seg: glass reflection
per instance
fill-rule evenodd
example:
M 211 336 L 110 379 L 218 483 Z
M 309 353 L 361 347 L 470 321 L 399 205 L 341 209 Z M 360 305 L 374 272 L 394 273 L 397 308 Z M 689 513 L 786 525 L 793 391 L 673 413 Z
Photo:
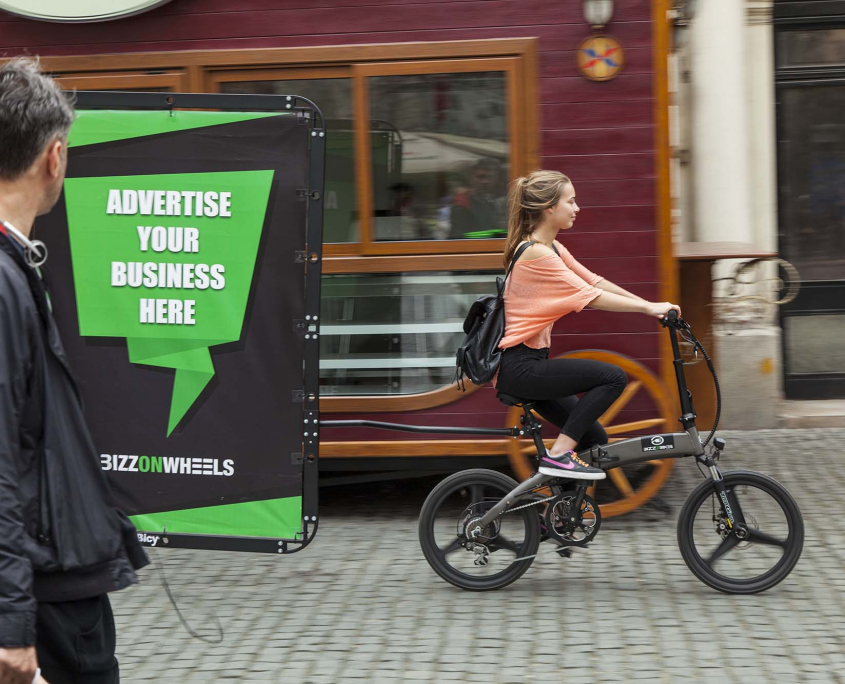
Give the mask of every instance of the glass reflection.
M 783 94 L 783 122 L 786 144 L 783 149 L 785 158 L 783 166 L 785 179 L 782 207 L 785 215 L 782 250 L 786 258 L 797 267 L 803 280 L 845 280 L 845 143 L 845 122 L 840 114 L 845 108 L 845 87 L 841 86 L 789 87 Z
M 509 175 L 509 145 L 507 134 L 505 79 L 502 72 L 480 72 L 372 77 L 368 79 L 371 117 L 393 131 L 392 143 L 374 140 L 372 151 L 372 170 L 374 178 L 374 207 L 373 232 L 375 240 L 427 240 L 492 238 L 505 236 L 507 220 L 506 186 Z
M 497 272 L 443 272 L 435 273 L 329 275 L 322 277 L 320 374 L 322 395 L 387 394 L 405 395 L 430 391 L 451 383 L 455 373 L 455 353 L 464 337 L 462 324 L 469 307 L 481 295 L 494 291 Z
M 777 42 L 778 52 L 778 66 L 784 67 L 797 66 L 828 65 L 845 64 L 845 27 L 834 29 L 822 29 L 783 31 L 778 34 Z
M 352 87 L 350 79 L 342 78 L 326 79 L 306 79 L 227 82 L 221 83 L 221 92 L 290 95 L 300 95 L 316 103 L 327 120 L 324 220 L 324 243 L 356 243 L 359 239 L 354 178 L 354 142 L 351 122 L 352 112 Z

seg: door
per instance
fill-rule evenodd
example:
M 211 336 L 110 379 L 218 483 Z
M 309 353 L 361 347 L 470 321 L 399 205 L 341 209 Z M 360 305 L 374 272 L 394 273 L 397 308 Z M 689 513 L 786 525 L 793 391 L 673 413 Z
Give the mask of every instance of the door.
M 795 265 L 800 273 L 801 289 L 797 298 L 782 309 L 785 384 L 786 397 L 794 399 L 822 399 L 845 398 L 845 221 L 845 105 L 845 6 L 843 2 L 843 14 L 822 22 L 815 16 L 811 22 L 802 17 L 783 17 L 776 27 L 779 223 L 779 245 L 782 256 Z

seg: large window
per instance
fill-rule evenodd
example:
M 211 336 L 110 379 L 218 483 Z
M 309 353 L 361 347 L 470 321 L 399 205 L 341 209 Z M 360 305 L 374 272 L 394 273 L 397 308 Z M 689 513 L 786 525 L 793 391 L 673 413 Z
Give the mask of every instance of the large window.
M 521 117 L 513 108 L 518 60 L 513 58 L 440 60 L 360 64 L 338 67 L 219 71 L 212 76 L 217 92 L 234 93 L 295 94 L 311 99 L 321 108 L 328 124 L 325 221 L 326 253 L 337 255 L 433 254 L 501 251 L 506 231 L 506 185 L 513 175 L 522 172 L 525 153 L 522 137 L 514 132 Z
M 506 112 L 506 84 L 503 72 L 376 76 L 369 79 L 369 106 L 372 120 L 382 122 L 396 133 L 393 145 L 372 149 L 373 203 L 373 239 L 378 241 L 501 238 L 506 235 L 506 188 L 509 160 L 509 141 Z M 381 172 L 387 166 L 393 173 Z
M 297 69 L 276 74 L 267 74 L 268 77 L 297 76 L 296 78 L 238 81 L 219 81 L 219 91 L 225 93 L 294 94 L 307 98 L 318 105 L 327 121 L 327 127 L 330 132 L 327 142 L 326 159 L 326 197 L 323 234 L 325 243 L 357 243 L 360 239 L 356 209 L 355 190 L 354 144 L 352 126 L 353 111 L 352 82 L 347 70 L 334 70 L 316 71 L 324 78 L 302 78 L 303 73 Z
M 495 291 L 495 273 L 438 272 L 336 275 L 323 276 L 322 282 L 320 375 L 322 395 L 407 395 L 430 391 L 452 383 L 455 372 L 455 353 L 464 336 L 462 324 L 469 307 L 479 296 Z
M 782 147 L 783 187 L 787 189 L 783 197 L 782 211 L 787 228 L 782 247 L 790 260 L 799 270 L 803 280 L 840 280 L 845 278 L 845 119 L 841 116 L 845 109 L 845 79 L 839 85 L 783 88 L 781 103 L 781 122 L 784 139 L 790 143 Z
M 777 37 L 778 43 L 778 65 L 782 67 L 800 67 L 834 65 L 845 65 L 845 28 L 792 30 L 780 32 Z
M 524 146 L 514 129 L 521 117 L 512 108 L 517 60 L 508 58 L 354 64 L 340 67 L 221 71 L 212 75 L 218 91 L 226 93 L 293 94 L 309 98 L 319 106 L 327 122 L 326 198 L 324 217 L 324 253 L 337 256 L 442 255 L 472 252 L 501 253 L 506 232 L 506 188 L 510 177 L 523 170 Z M 325 396 L 372 395 L 412 395 L 435 390 L 453 382 L 456 350 L 463 338 L 462 321 L 470 305 L 481 294 L 493 292 L 495 271 L 420 271 L 421 265 L 405 263 L 393 273 L 325 274 L 322 287 L 321 393 Z

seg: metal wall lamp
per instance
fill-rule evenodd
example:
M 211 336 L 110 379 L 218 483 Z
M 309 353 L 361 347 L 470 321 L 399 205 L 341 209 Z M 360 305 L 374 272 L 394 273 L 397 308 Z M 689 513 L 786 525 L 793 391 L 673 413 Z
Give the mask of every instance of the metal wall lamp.
M 583 8 L 585 20 L 590 24 L 595 31 L 601 31 L 612 19 L 614 7 L 614 0 L 583 0 Z

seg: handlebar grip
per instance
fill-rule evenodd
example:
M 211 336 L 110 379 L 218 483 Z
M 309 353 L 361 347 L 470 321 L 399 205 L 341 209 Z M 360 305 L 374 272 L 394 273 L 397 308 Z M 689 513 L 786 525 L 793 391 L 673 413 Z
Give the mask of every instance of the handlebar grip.
M 678 314 L 677 310 L 673 309 L 671 309 L 667 314 L 666 319 L 671 323 L 675 323 L 678 319 Z

